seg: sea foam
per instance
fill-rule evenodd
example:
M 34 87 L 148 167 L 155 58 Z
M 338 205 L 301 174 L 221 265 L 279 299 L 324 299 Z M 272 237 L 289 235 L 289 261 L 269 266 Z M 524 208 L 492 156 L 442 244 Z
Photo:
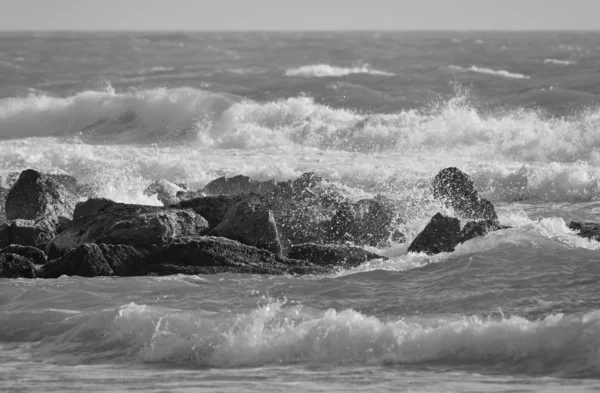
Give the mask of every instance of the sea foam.
M 285 75 L 288 76 L 313 77 L 321 78 L 326 77 L 341 77 L 356 74 L 364 74 L 378 76 L 394 76 L 395 74 L 390 72 L 373 69 L 368 65 L 364 65 L 347 68 L 345 67 L 338 67 L 325 64 L 314 64 L 286 70 Z

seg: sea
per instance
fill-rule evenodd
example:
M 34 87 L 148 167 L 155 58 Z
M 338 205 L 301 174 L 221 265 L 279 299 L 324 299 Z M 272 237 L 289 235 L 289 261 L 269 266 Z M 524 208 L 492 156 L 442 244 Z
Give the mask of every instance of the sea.
M 370 32 L 8 32 L 0 33 L 0 173 L 4 187 L 10 186 L 10 173 L 28 169 L 73 175 L 82 183 L 94 186 L 99 195 L 119 202 L 161 205 L 155 195 L 144 195 L 144 188 L 161 178 L 199 190 L 216 177 L 245 175 L 257 180 L 290 180 L 312 170 L 345 190 L 352 201 L 383 194 L 392 199 L 404 216 L 399 227 L 408 242 L 367 248 L 383 257 L 325 276 L 214 275 L 116 278 L 0 279 L 0 392 L 365 392 L 600 392 L 600 243 L 580 237 L 567 226 L 571 220 L 600 222 L 600 32 Z M 471 176 L 478 191 L 496 206 L 501 224 L 512 227 L 463 243 L 452 252 L 433 255 L 407 253 L 408 245 L 436 212 L 454 214 L 433 199 L 430 184 L 438 171 L 453 165 Z

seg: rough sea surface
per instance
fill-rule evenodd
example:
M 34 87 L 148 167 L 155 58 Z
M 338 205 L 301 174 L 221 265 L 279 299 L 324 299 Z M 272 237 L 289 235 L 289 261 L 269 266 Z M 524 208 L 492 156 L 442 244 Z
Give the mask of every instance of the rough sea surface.
M 565 225 L 571 220 L 600 221 L 600 33 L 361 32 L 354 33 L 0 33 L 0 175 L 31 168 L 45 172 L 68 173 L 95 187 L 102 196 L 122 202 L 161 204 L 141 191 L 154 180 L 165 179 L 198 189 L 216 177 L 243 174 L 258 180 L 288 180 L 312 170 L 346 187 L 353 199 L 385 194 L 402 206 L 405 218 L 401 228 L 409 242 L 371 250 L 389 257 L 329 276 L 288 277 L 237 275 L 101 278 L 64 277 L 54 280 L 0 280 L 0 392 L 247 391 L 568 392 L 600 390 L 600 243 L 580 238 Z M 513 227 L 460 245 L 454 252 L 430 256 L 406 253 L 407 246 L 437 211 L 452 214 L 433 201 L 429 184 L 437 171 L 455 165 L 473 177 L 479 191 L 496 205 L 501 223 Z

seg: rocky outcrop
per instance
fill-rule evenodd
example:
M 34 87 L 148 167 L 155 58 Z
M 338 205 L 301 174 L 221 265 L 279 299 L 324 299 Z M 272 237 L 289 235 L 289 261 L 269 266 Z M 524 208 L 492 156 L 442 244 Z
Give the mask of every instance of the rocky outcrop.
M 23 256 L 11 253 L 0 253 L 0 278 L 36 278 L 36 271 L 32 262 Z
M 0 227 L 0 247 L 4 247 L 13 244 L 43 248 L 65 227 L 69 225 L 70 221 L 63 217 L 49 216 L 40 218 L 36 220 L 30 220 L 16 219 Z
M 373 253 L 365 250 L 360 247 L 345 245 L 322 244 L 309 243 L 292 246 L 289 251 L 288 258 L 305 260 L 320 266 L 337 267 L 349 268 L 358 266 L 367 261 L 374 259 L 388 259 Z
M 21 173 L 17 181 L 7 194 L 6 199 L 6 216 L 8 220 L 22 219 L 33 220 L 43 217 L 51 216 L 71 218 L 77 201 L 77 197 L 71 193 L 63 186 L 52 178 L 33 170 L 29 169 Z
M 177 204 L 171 206 L 172 208 L 191 209 L 203 217 L 208 221 L 209 227 L 211 230 L 221 223 L 229 210 L 238 202 L 243 198 L 241 196 L 225 195 L 220 195 L 218 196 L 206 196 L 182 201 Z
M 115 245 L 109 244 L 100 244 L 99 247 L 103 256 L 116 276 L 133 276 L 139 274 L 139 270 L 144 264 L 144 262 L 150 253 L 150 249 L 138 248 L 132 246 L 120 244 Z
M 46 278 L 57 278 L 62 275 L 88 277 L 107 276 L 113 275 L 113 271 L 104 257 L 99 246 L 95 244 L 82 244 L 69 252 L 61 258 L 50 261 L 44 265 L 41 274 Z
M 571 221 L 568 226 L 571 230 L 578 231 L 579 236 L 584 238 L 593 240 L 600 241 L 600 223 L 590 222 L 579 222 Z
M 68 228 L 56 236 L 49 245 L 63 253 L 84 243 L 109 244 L 121 244 L 146 247 L 154 245 L 164 245 L 179 237 L 195 236 L 203 234 L 208 228 L 208 222 L 201 216 L 190 210 L 185 210 L 152 206 L 125 204 L 111 202 L 103 204 L 99 210 L 89 209 L 83 204 L 78 206 L 77 217 Z M 95 205 L 99 200 L 90 200 L 90 204 Z M 78 213 L 81 209 L 87 211 L 86 215 Z
M 271 251 L 276 254 L 281 254 L 281 245 L 277 228 L 274 216 L 262 197 L 256 194 L 251 194 L 233 205 L 220 223 L 209 234 L 213 236 L 225 237 L 230 239 L 239 241 L 240 243 Z
M 42 265 L 47 262 L 47 258 L 45 253 L 41 250 L 35 247 L 25 246 L 13 244 L 0 250 L 0 254 L 14 254 L 19 255 L 28 259 L 34 264 L 38 265 Z
M 453 208 L 456 213 L 461 216 L 473 220 L 497 220 L 497 214 L 494 207 L 490 201 L 479 196 L 470 177 L 459 169 L 454 167 L 450 167 L 439 172 L 434 179 L 432 185 L 434 198 L 438 199 L 448 207 Z
M 257 193 L 259 182 L 242 175 L 238 175 L 230 178 L 222 177 L 215 179 L 207 184 L 202 191 L 207 195 L 231 195 L 251 193 Z

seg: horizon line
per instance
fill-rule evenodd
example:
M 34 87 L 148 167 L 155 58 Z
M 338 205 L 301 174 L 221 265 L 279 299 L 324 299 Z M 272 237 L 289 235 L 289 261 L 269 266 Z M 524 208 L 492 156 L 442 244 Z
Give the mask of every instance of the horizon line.
M 540 29 L 536 28 L 528 29 L 519 28 L 515 29 L 504 28 L 500 29 L 466 29 L 462 28 L 420 29 L 370 29 L 372 28 L 358 29 L 222 29 L 218 30 L 210 29 L 118 29 L 4 29 L 0 28 L 0 33 L 117 33 L 121 32 L 134 33 L 138 32 L 155 33 L 175 32 L 180 33 L 318 33 L 371 32 L 473 32 L 566 32 L 579 33 L 600 32 L 600 28 L 584 29 L 567 29 L 563 28 L 547 29 L 548 28 Z

